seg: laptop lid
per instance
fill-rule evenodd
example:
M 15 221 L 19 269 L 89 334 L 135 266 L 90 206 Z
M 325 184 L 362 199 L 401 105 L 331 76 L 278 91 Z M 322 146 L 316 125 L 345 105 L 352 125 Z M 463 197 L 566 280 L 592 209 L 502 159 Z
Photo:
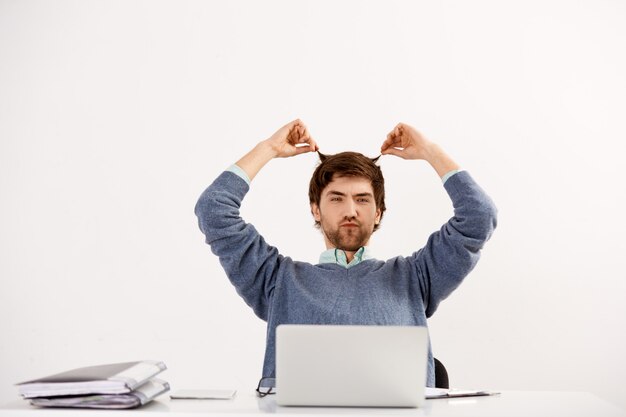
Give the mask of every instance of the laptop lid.
M 423 404 L 427 365 L 428 333 L 426 327 L 408 326 L 301 325 L 278 325 L 276 336 L 276 400 L 278 405 L 301 406 L 417 407 Z

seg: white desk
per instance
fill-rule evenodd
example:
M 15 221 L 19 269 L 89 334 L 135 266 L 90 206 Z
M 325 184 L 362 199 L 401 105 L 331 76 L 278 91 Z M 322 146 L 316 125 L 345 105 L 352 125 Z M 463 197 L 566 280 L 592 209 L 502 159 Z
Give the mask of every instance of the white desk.
M 144 407 L 133 410 L 99 410 L 39 409 L 33 408 L 25 401 L 19 399 L 0 408 L 0 417 L 128 417 L 137 415 L 172 417 L 193 417 L 199 415 L 210 415 L 234 417 L 246 417 L 273 414 L 288 416 L 404 416 L 515 417 L 551 417 L 568 416 L 595 417 L 626 416 L 625 411 L 592 394 L 584 392 L 558 392 L 506 391 L 497 396 L 467 398 L 427 400 L 424 407 L 416 409 L 364 408 L 312 408 L 278 407 L 272 395 L 261 399 L 252 392 L 239 392 L 234 400 L 170 400 L 166 394 Z

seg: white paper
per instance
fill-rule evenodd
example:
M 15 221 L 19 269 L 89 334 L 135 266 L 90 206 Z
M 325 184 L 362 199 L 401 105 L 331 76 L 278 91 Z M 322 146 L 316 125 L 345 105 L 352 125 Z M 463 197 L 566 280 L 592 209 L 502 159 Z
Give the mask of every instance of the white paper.
M 236 390 L 216 389 L 180 389 L 170 394 L 170 398 L 175 399 L 232 399 L 236 392 Z
M 448 398 L 462 397 L 483 396 L 493 395 L 500 394 L 497 392 L 490 391 L 484 390 L 477 390 L 455 389 L 447 389 L 427 387 L 425 389 L 425 399 Z

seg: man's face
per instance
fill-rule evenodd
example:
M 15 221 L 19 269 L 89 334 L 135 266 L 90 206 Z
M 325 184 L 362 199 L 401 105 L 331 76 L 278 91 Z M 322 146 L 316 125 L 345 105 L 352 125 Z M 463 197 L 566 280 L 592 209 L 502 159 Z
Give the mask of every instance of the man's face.
M 314 202 L 311 207 L 315 220 L 320 222 L 325 239 L 327 249 L 338 248 L 347 251 L 356 251 L 367 244 L 375 226 L 380 220 L 380 211 L 376 207 L 371 183 L 368 179 L 361 177 L 340 177 L 334 176 L 332 180 L 321 193 L 319 207 Z

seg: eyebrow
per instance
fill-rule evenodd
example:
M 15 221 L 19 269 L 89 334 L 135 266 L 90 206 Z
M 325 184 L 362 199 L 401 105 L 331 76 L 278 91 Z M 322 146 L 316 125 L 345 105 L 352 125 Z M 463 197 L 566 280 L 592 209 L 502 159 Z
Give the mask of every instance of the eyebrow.
M 345 197 L 346 195 L 347 194 L 338 191 L 332 190 L 328 190 L 330 191 L 326 192 L 326 195 L 335 195 Z M 362 192 L 364 193 L 360 193 L 354 194 L 354 197 L 373 197 L 373 194 L 368 192 Z

